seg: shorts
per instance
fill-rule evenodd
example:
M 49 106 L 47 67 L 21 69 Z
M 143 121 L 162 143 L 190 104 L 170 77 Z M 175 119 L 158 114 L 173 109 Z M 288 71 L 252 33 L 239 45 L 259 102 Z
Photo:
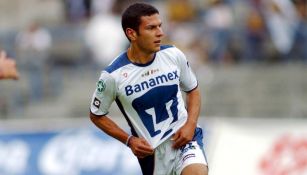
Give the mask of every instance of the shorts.
M 192 141 L 183 146 L 179 149 L 173 149 L 172 147 L 173 141 L 169 138 L 155 149 L 154 155 L 146 157 L 142 159 L 138 159 L 142 169 L 143 175 L 180 175 L 183 169 L 187 166 L 191 164 L 198 163 L 202 164 L 207 165 L 207 161 L 204 150 L 203 145 L 202 138 L 203 140 L 202 132 L 202 128 L 196 128 L 194 136 Z

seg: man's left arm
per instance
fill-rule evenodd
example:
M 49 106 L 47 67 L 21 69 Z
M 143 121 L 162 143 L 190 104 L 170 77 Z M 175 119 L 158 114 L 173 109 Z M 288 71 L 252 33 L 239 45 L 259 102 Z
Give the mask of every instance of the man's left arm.
M 177 149 L 186 144 L 193 139 L 195 128 L 196 128 L 199 115 L 200 111 L 201 103 L 200 92 L 199 87 L 196 87 L 196 88 L 189 92 L 187 92 L 186 100 L 187 104 L 187 108 L 188 116 L 186 123 L 176 132 L 172 138 L 174 142 L 173 146 L 176 150 Z

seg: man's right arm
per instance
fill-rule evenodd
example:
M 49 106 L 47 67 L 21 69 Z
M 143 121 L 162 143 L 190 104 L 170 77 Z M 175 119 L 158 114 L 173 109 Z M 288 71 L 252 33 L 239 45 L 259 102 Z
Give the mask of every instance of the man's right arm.
M 153 153 L 153 150 L 146 140 L 142 138 L 134 137 L 129 137 L 129 134 L 122 129 L 113 121 L 107 116 L 109 108 L 112 103 L 116 97 L 116 84 L 114 78 L 110 74 L 106 72 L 102 72 L 98 82 L 97 81 L 97 86 L 95 91 L 93 95 L 90 110 L 90 118 L 93 123 L 100 129 L 109 135 L 123 143 L 128 145 L 137 157 L 142 158 Z
M 107 116 L 97 116 L 93 114 L 90 111 L 90 118 L 93 123 L 100 129 L 109 135 L 115 138 L 121 142 L 125 144 L 129 136 L 129 134 L 128 134 L 123 130 L 114 122 Z
M 154 150 L 151 147 L 145 139 L 136 137 L 131 137 L 129 140 L 129 134 L 127 133 L 122 129 L 114 122 L 107 116 L 97 116 L 93 114 L 90 111 L 90 118 L 91 120 L 96 126 L 109 135 L 114 138 L 125 144 L 128 140 L 127 146 L 129 146 L 134 154 L 136 156 L 139 158 L 143 158 L 149 155 L 152 155 Z

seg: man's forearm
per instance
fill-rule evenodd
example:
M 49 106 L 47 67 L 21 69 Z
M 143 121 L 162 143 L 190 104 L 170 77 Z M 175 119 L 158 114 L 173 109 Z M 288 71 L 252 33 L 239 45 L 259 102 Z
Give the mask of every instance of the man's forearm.
M 127 133 L 122 129 L 114 122 L 108 117 L 106 116 L 96 116 L 91 113 L 90 114 L 90 118 L 91 120 L 96 126 L 109 135 L 123 143 L 126 144 L 126 142 L 129 136 L 129 134 Z
M 187 99 L 186 97 L 187 103 L 187 108 L 188 116 L 187 123 L 190 124 L 194 125 L 196 128 L 198 118 L 199 116 L 201 104 L 200 92 L 198 87 L 192 91 L 188 93 L 187 94 Z

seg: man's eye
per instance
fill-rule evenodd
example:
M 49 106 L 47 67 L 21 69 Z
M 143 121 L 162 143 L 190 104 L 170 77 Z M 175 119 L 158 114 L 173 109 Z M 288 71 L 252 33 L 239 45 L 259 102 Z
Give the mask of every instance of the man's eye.
M 152 30 L 155 29 L 155 26 L 148 26 L 147 28 L 148 30 Z

